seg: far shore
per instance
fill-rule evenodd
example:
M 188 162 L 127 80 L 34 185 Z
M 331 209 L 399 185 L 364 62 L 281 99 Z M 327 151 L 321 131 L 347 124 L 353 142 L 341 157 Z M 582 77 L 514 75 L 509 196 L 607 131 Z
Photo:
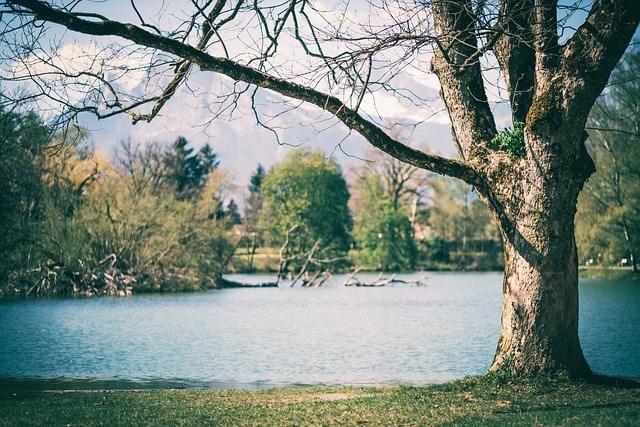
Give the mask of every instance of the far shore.
M 213 285 L 191 289 L 187 287 L 147 288 L 140 290 L 130 287 L 115 293 L 98 292 L 92 293 L 47 293 L 31 294 L 25 291 L 13 289 L 0 289 L 0 299 L 49 298 L 91 298 L 105 296 L 127 296 L 137 294 L 160 293 L 195 292 L 214 289 L 233 288 L 249 288 L 274 287 L 278 285 L 272 281 L 259 284 L 248 284 L 222 279 L 217 287 Z M 640 273 L 634 272 L 631 267 L 613 267 L 579 266 L 579 279 L 618 280 L 633 281 L 640 280 Z M 414 271 L 417 273 L 422 272 L 429 273 L 438 272 L 463 273 L 501 272 L 502 270 L 493 269 L 489 270 L 457 270 L 453 268 L 438 268 L 434 268 Z M 223 276 L 237 274 L 275 275 L 272 270 L 257 270 L 250 273 L 239 271 L 225 273 Z M 334 274 L 349 274 L 351 270 L 345 269 Z M 384 277 L 391 277 L 394 272 L 385 272 Z M 362 273 L 377 273 L 373 270 L 362 270 Z M 400 272 L 394 274 L 403 274 L 412 272 Z
M 579 278 L 590 279 L 615 280 L 640 280 L 640 273 L 633 271 L 632 267 L 609 267 L 587 266 L 579 266 Z

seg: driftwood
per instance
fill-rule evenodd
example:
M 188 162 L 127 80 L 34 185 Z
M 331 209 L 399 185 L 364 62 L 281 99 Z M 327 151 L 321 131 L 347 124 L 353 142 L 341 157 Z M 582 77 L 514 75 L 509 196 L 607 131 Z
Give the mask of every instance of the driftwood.
M 133 287 L 131 286 L 137 281 L 134 277 L 123 272 L 115 267 L 116 255 L 111 254 L 91 267 L 79 260 L 80 270 L 75 271 L 61 263 L 53 263 L 15 272 L 10 275 L 6 289 L 8 295 L 56 295 L 89 296 L 105 295 L 114 296 L 124 296 L 131 295 Z
M 366 287 L 382 287 L 397 284 L 405 284 L 413 286 L 427 286 L 422 280 L 426 280 L 426 276 L 416 280 L 411 280 L 409 281 L 397 278 L 395 273 L 388 277 L 383 277 L 382 271 L 373 281 L 364 281 L 359 279 L 356 275 L 360 270 L 358 266 L 348 277 L 345 286 Z
M 308 278 L 307 270 L 309 266 L 313 259 L 313 257 L 321 242 L 321 240 L 317 240 L 310 251 L 305 262 L 301 268 L 298 274 L 294 279 L 290 287 L 294 287 L 298 281 L 304 277 Z M 305 282 L 309 282 L 303 279 L 303 287 L 308 287 L 310 286 L 308 284 L 305 286 Z M 319 273 L 318 272 L 312 281 L 311 279 L 311 283 L 318 277 Z
M 323 271 L 319 270 L 312 276 L 308 276 L 310 275 L 306 273 L 302 279 L 301 287 L 307 287 L 305 288 L 314 287 L 319 287 L 323 286 L 326 281 L 331 277 L 332 277 L 331 273 L 327 270 Z
M 279 251 L 279 268 L 277 278 L 278 283 L 286 278 L 291 281 L 289 285 L 291 287 L 299 286 L 305 288 L 323 286 L 327 280 L 331 277 L 332 266 L 347 257 L 342 255 L 330 258 L 322 257 L 328 250 L 332 249 L 332 245 L 326 246 L 322 246 L 322 239 L 317 239 L 308 251 L 301 250 L 289 255 L 285 255 L 289 247 L 293 233 L 299 230 L 301 226 L 297 224 L 292 227 L 287 231 L 284 242 Z M 301 263 L 298 270 L 297 265 Z

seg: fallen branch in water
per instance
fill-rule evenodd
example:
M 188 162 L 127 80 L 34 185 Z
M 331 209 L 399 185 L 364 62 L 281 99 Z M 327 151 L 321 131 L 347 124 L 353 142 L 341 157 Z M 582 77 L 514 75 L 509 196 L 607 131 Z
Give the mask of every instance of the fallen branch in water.
M 134 277 L 122 271 L 115 266 L 117 260 L 116 255 L 112 253 L 92 266 L 78 259 L 80 270 L 74 270 L 59 262 L 18 271 L 11 274 L 6 287 L 7 295 L 41 296 L 45 295 L 90 296 L 104 295 L 113 296 L 124 296 L 131 295 L 133 287 L 131 286 L 137 281 Z
M 348 276 L 345 286 L 366 287 L 381 287 L 396 284 L 405 284 L 413 286 L 427 286 L 423 281 L 428 277 L 425 276 L 416 280 L 405 280 L 396 278 L 396 274 L 395 273 L 388 277 L 383 277 L 382 271 L 373 281 L 364 281 L 359 279 L 356 275 L 360 270 L 359 266 L 356 270 Z

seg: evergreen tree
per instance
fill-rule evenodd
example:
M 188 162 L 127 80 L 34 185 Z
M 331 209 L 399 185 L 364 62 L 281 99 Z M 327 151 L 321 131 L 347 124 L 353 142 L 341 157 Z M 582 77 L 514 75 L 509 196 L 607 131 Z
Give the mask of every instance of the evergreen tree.
M 258 226 L 259 218 L 263 203 L 262 188 L 262 184 L 266 176 L 266 172 L 261 164 L 258 164 L 257 168 L 252 174 L 250 178 L 250 183 L 248 187 L 249 195 L 245 204 L 245 222 L 248 233 L 254 233 L 258 232 Z
M 170 186 L 180 198 L 190 198 L 199 197 L 202 190 L 206 184 L 209 173 L 219 165 L 218 155 L 214 153 L 209 144 L 205 144 L 198 152 L 194 154 L 194 149 L 188 146 L 188 141 L 183 137 L 178 137 L 165 157 L 167 180 Z
M 253 260 L 258 246 L 262 244 L 262 232 L 259 226 L 259 219 L 263 204 L 263 198 L 261 190 L 266 173 L 262 165 L 258 164 L 257 168 L 252 174 L 250 178 L 250 183 L 248 187 L 249 195 L 245 202 L 244 218 L 245 228 L 245 236 L 244 240 L 245 244 L 247 259 L 246 271 L 251 273 L 253 266 Z
M 248 188 L 251 195 L 255 195 L 261 193 L 261 186 L 265 178 L 266 174 L 264 167 L 259 163 L 257 167 L 253 173 L 250 178 L 250 184 Z

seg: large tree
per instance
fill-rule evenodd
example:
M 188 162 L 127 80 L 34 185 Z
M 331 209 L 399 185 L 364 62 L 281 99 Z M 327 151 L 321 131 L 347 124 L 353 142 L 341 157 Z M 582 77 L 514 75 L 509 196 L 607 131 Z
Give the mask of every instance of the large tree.
M 369 161 L 361 162 L 354 171 L 356 178 L 352 184 L 353 201 L 351 205 L 355 215 L 354 237 L 358 248 L 358 259 L 362 266 L 384 270 L 407 271 L 416 267 L 417 250 L 413 232 L 418 206 L 423 192 L 428 188 L 425 171 L 391 157 L 372 147 L 365 152 Z
M 387 153 L 415 166 L 461 179 L 472 185 L 494 214 L 505 241 L 505 268 L 501 335 L 492 368 L 525 375 L 562 370 L 578 377 L 591 374 L 578 339 L 577 259 L 574 229 L 577 196 L 595 167 L 585 148 L 585 123 L 590 110 L 631 39 L 640 21 L 640 3 L 636 0 L 595 0 L 588 9 L 559 5 L 557 0 L 409 0 L 342 3 L 335 7 L 304 0 L 281 2 L 230 0 L 184 2 L 193 7 L 193 14 L 167 7 L 150 12 L 130 2 L 137 23 L 117 22 L 102 15 L 98 3 L 9 0 L 1 2 L 4 64 L 6 77 L 35 79 L 45 96 L 62 102 L 68 118 L 87 110 L 102 118 L 121 113 L 131 114 L 133 121 L 153 120 L 185 81 L 199 71 L 224 75 L 237 82 L 207 105 L 217 107 L 217 116 L 234 111 L 233 104 L 245 93 L 256 107 L 260 105 L 256 87 L 319 107 Z M 397 141 L 365 111 L 386 91 L 421 110 L 422 94 L 396 86 L 402 70 L 415 74 L 426 69 L 428 60 L 439 81 L 443 104 L 448 112 L 460 160 L 428 154 Z M 495 68 L 501 72 L 516 131 L 498 134 L 485 84 L 496 80 Z M 74 66 L 87 65 L 83 71 L 61 65 L 55 45 L 60 39 L 59 25 L 69 31 L 103 37 L 106 44 L 74 50 Z M 121 61 L 125 54 L 129 61 L 143 57 L 130 66 L 145 80 L 146 95 L 118 85 L 118 79 L 130 79 Z M 62 74 L 59 90 L 50 90 L 54 73 Z M 274 116 L 256 116 L 259 124 L 267 127 Z

